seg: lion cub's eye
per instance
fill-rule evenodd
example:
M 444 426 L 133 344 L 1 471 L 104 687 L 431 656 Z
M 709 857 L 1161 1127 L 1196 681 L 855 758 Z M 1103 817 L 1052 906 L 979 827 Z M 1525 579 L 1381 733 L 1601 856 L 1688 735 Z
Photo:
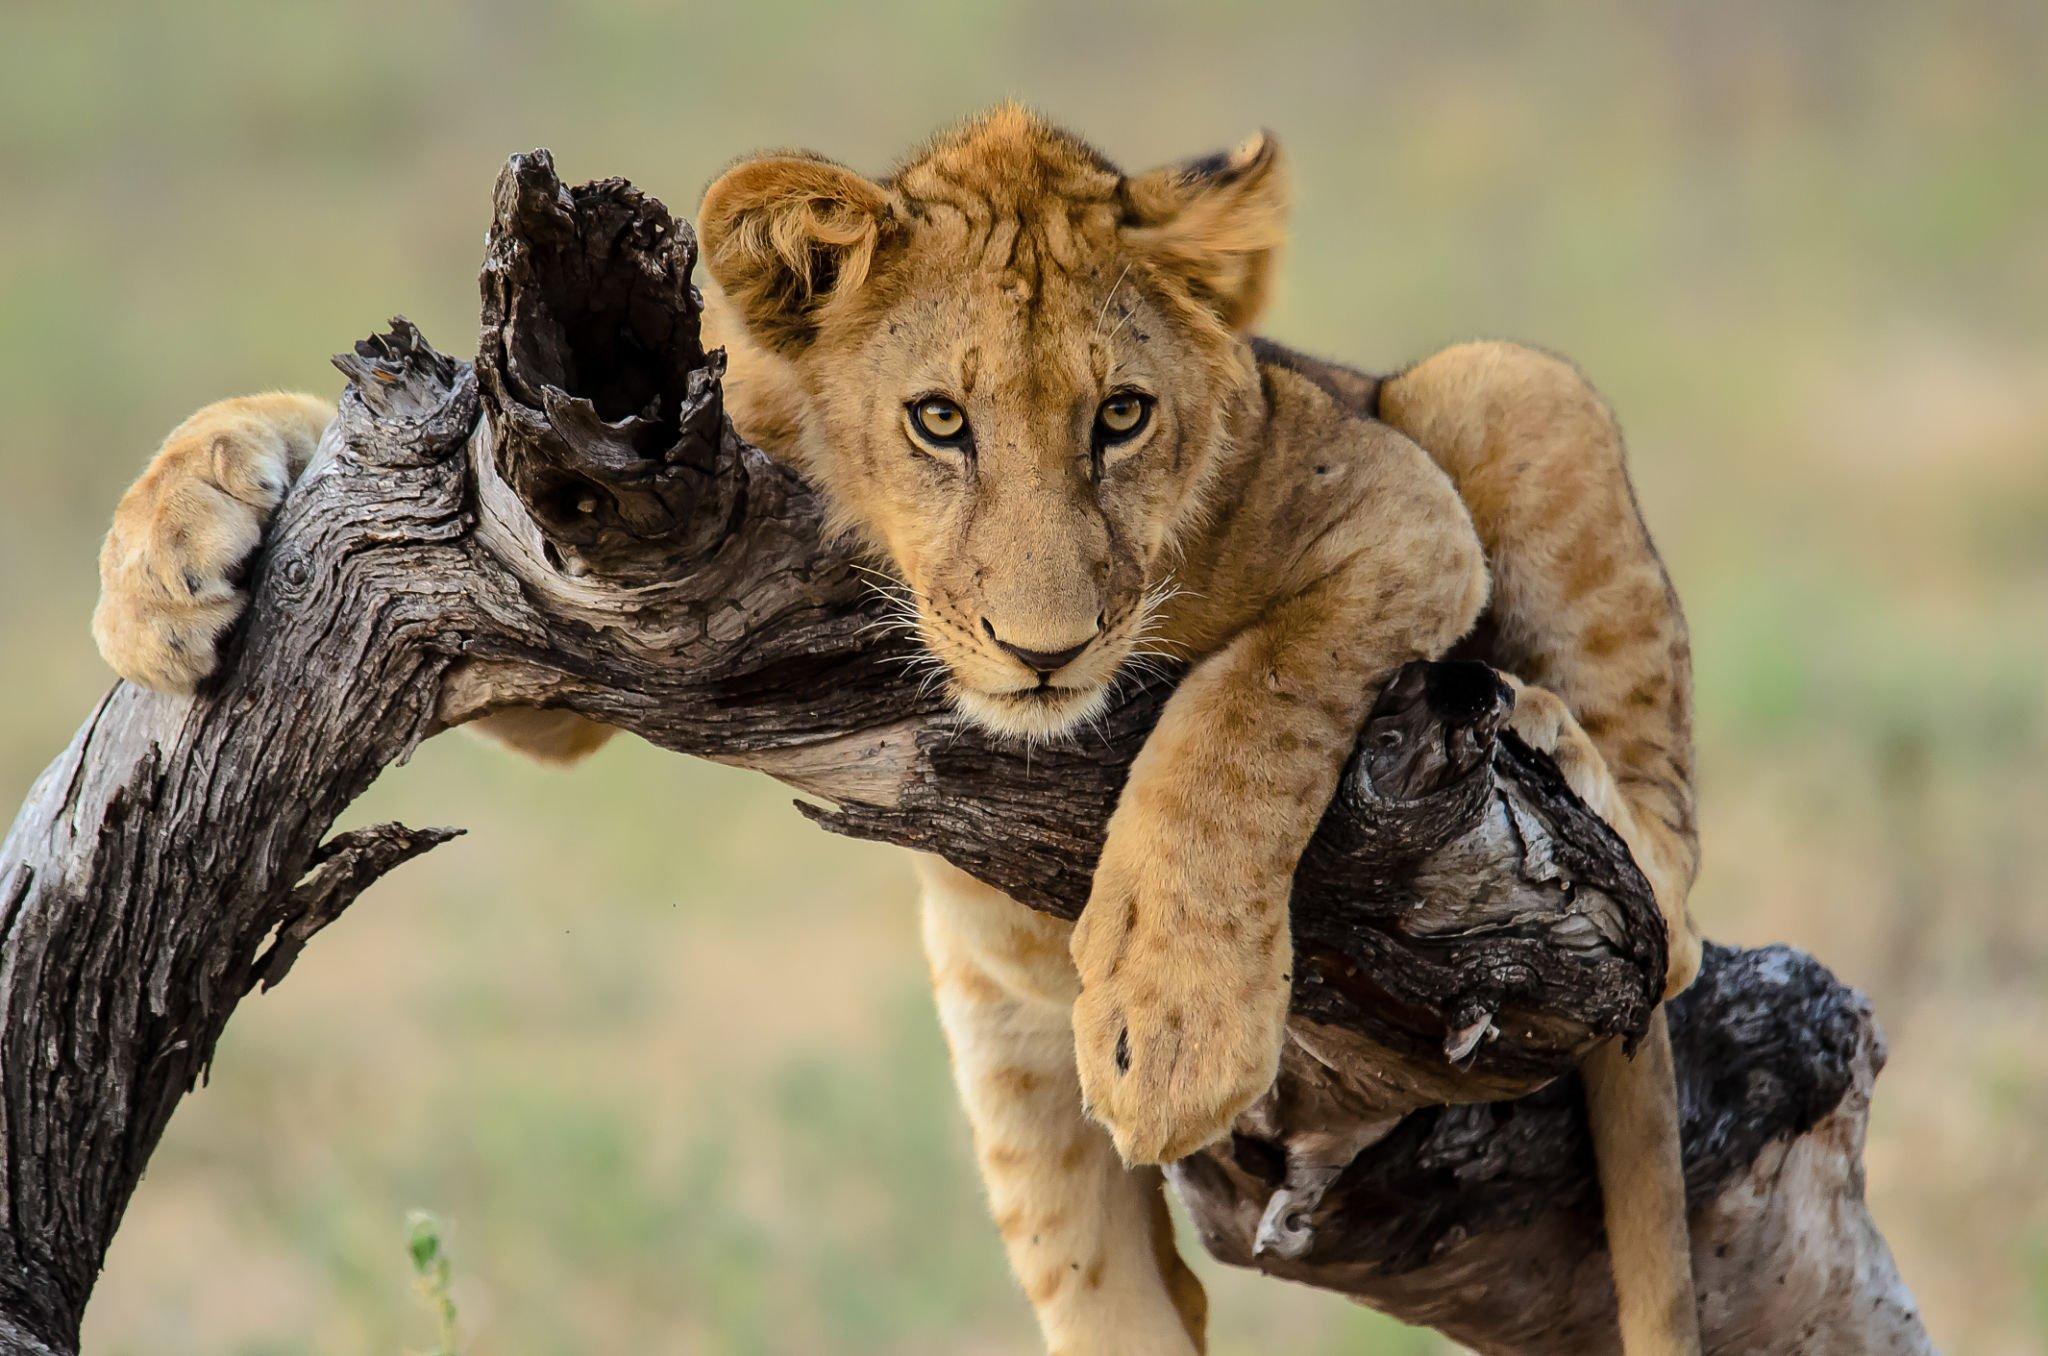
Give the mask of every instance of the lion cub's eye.
M 911 418 L 917 432 L 928 441 L 943 446 L 958 446 L 965 440 L 968 429 L 967 416 L 956 403 L 941 397 L 926 397 L 912 403 L 910 407 Z
M 1098 440 L 1107 446 L 1130 440 L 1143 430 L 1149 420 L 1153 405 L 1152 398 L 1136 392 L 1119 392 L 1108 397 L 1099 407 L 1096 421 Z

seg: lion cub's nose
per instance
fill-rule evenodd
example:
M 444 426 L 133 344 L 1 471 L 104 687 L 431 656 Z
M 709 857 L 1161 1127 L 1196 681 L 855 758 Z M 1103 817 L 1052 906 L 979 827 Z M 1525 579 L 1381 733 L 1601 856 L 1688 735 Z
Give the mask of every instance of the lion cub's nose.
M 1062 668 L 1086 650 L 1100 630 L 1099 621 L 1095 632 L 1078 643 L 1063 649 L 1051 651 L 1033 649 L 1013 643 L 999 636 L 990 621 L 984 616 L 981 623 L 984 634 L 1001 649 L 1019 659 L 1042 677 L 1048 677 Z

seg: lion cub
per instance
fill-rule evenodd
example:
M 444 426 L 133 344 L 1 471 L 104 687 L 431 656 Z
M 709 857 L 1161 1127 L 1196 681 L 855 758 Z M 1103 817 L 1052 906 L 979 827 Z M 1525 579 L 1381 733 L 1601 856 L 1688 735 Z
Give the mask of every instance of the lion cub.
M 932 860 L 922 860 L 927 945 L 941 1014 L 995 1217 L 1049 1346 L 1064 1353 L 1186 1353 L 1202 1349 L 1206 1300 L 1174 1249 L 1157 1167 L 1215 1140 L 1274 1081 L 1290 994 L 1290 881 L 1383 678 L 1408 659 L 1439 657 L 1487 616 L 1523 686 L 1515 719 L 1635 850 L 1669 919 L 1671 992 L 1691 981 L 1701 950 L 1684 905 L 1695 866 L 1687 640 L 1677 602 L 1631 497 L 1618 430 L 1598 396 L 1567 363 L 1511 344 L 1458 346 L 1383 382 L 1250 339 L 1284 235 L 1286 171 L 1272 139 L 1131 178 L 1073 136 L 1009 105 L 945 134 L 880 181 L 806 154 L 774 154 L 735 164 L 706 193 L 699 228 L 732 363 L 727 406 L 746 437 L 803 469 L 892 573 L 964 716 L 1024 740 L 1057 738 L 1104 707 L 1126 662 L 1150 650 L 1193 663 L 1130 772 L 1081 922 L 1069 929 Z M 205 675 L 241 600 L 230 581 L 328 413 L 310 398 L 270 396 L 212 406 L 179 428 L 120 506 L 105 548 L 95 634 L 112 666 L 137 682 L 183 690 Z M 1697 1349 L 1667 1041 L 1661 1016 L 1635 1062 L 1603 1049 L 1586 1068 L 1628 1352 Z M 598 741 L 566 718 L 525 714 L 505 736 L 541 753 L 573 757 Z

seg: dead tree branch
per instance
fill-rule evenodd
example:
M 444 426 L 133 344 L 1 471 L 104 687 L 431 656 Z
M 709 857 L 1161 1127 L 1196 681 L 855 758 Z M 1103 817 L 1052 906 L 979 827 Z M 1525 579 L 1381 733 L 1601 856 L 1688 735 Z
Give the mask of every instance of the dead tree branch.
M 570 708 L 676 750 L 761 769 L 825 803 L 805 810 L 832 829 L 938 853 L 1040 910 L 1076 915 L 1117 789 L 1169 686 L 1136 684 L 1097 732 L 1029 757 L 957 722 L 900 678 L 901 643 L 875 640 L 880 604 L 845 547 L 824 543 L 812 489 L 737 438 L 722 414 L 719 355 L 701 349 L 690 230 L 623 180 L 565 189 L 539 151 L 504 170 L 483 276 L 484 326 L 475 368 L 438 354 L 404 321 L 337 361 L 351 382 L 314 465 L 290 497 L 252 578 L 253 604 L 224 676 L 194 700 L 116 686 L 31 791 L 0 857 L 0 1350 L 69 1353 L 113 1231 L 161 1133 L 245 992 L 281 979 L 311 938 L 381 874 L 448 836 L 389 824 L 322 841 L 341 809 L 424 737 L 516 705 Z M 1483 665 L 1414 665 L 1382 699 L 1296 883 L 1296 1017 L 1280 1084 L 1227 1141 L 1177 1165 L 1174 1180 L 1216 1255 L 1348 1294 L 1487 1351 L 1598 1353 L 1614 1345 L 1603 1238 L 1572 1068 L 1595 1040 L 1642 1030 L 1662 965 L 1661 924 L 1625 848 L 1564 787 L 1548 763 L 1501 732 L 1506 694 Z M 1861 1129 L 1883 1048 L 1866 1004 L 1803 955 L 1714 949 L 1703 981 L 1674 1008 L 1699 1274 L 1712 1348 L 1732 1352 L 1927 1351 L 1925 1336 L 1861 1200 Z

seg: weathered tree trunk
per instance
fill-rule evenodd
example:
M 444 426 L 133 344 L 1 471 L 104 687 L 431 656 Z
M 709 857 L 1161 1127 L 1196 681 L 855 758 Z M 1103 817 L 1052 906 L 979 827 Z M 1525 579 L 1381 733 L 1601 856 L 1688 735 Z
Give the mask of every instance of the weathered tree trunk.
M 382 873 L 449 836 L 390 825 L 325 838 L 339 811 L 424 737 L 491 711 L 536 705 L 574 709 L 680 751 L 761 769 L 829 804 L 804 810 L 833 829 L 937 852 L 1042 911 L 1078 914 L 1114 795 L 1169 686 L 1137 682 L 1098 731 L 1028 756 L 954 720 L 901 677 L 902 642 L 876 638 L 881 603 L 845 546 L 824 542 L 814 492 L 732 434 L 720 408 L 719 358 L 699 346 L 690 231 L 622 180 L 565 190 L 541 152 L 513 159 L 498 183 L 476 369 L 436 354 L 404 321 L 337 362 L 352 380 L 313 467 L 290 497 L 251 581 L 255 601 L 225 675 L 195 700 L 117 686 L 33 788 L 0 856 L 0 1350 L 69 1353 L 106 1249 L 156 1140 L 246 991 L 279 981 L 310 938 Z M 1488 1351 L 1587 1353 L 1613 1348 L 1612 1304 L 1589 1153 L 1571 1069 L 1594 1041 L 1641 1032 L 1662 967 L 1662 926 L 1625 848 L 1565 788 L 1547 761 L 1500 732 L 1506 695 L 1489 670 L 1470 663 L 1411 666 L 1384 695 L 1295 885 L 1296 1012 L 1280 1083 L 1227 1141 L 1177 1165 L 1172 1175 L 1208 1246 L 1220 1257 L 1342 1292 Z M 1928 1343 L 1861 1200 L 1861 1129 L 1883 1048 L 1864 1000 L 1797 952 L 1711 950 L 1702 982 L 1673 1008 L 1698 1269 L 1711 1348 L 1727 1352 L 1922 1351 Z

